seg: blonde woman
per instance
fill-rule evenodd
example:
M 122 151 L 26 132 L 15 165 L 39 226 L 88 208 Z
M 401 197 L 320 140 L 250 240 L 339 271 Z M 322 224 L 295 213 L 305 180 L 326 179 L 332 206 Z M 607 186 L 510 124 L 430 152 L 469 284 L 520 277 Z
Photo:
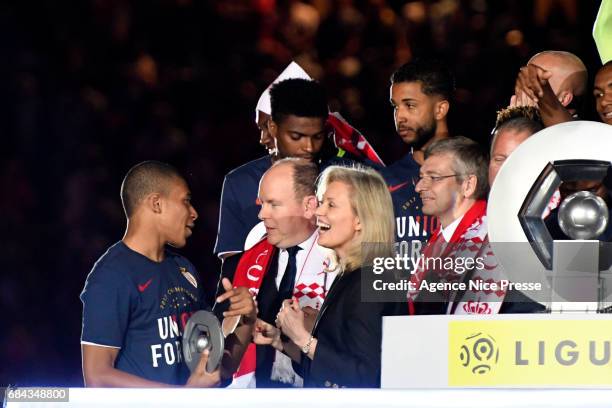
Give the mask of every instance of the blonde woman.
M 307 328 L 303 312 L 295 301 L 286 301 L 276 319 L 277 328 L 260 320 L 256 328 L 255 343 L 268 344 L 286 353 L 302 366 L 305 387 L 379 387 L 382 325 L 382 316 L 396 314 L 402 305 L 387 303 L 367 303 L 361 301 L 361 267 L 374 257 L 391 256 L 394 239 L 394 221 L 391 197 L 382 177 L 372 169 L 331 166 L 322 173 L 317 190 L 321 206 L 316 211 L 318 225 L 320 229 L 319 245 L 333 250 L 332 262 L 339 274 L 326 297 L 312 329 Z M 280 331 L 291 341 L 281 342 Z

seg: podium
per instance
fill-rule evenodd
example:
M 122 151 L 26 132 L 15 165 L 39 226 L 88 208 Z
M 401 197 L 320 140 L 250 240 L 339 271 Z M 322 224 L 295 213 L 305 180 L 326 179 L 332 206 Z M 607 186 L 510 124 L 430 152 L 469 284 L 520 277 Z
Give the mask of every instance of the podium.
M 364 408 L 405 407 L 451 407 L 455 408 L 514 407 L 609 407 L 612 400 L 612 314 L 550 314 L 485 316 L 481 315 L 406 316 L 388 317 L 383 318 L 382 365 L 382 389 L 96 389 L 70 388 L 66 401 L 33 402 L 29 401 L 7 401 L 6 408 L 43 407 L 71 408 L 126 407 L 142 406 L 153 407 L 188 407 L 201 406 L 209 408 L 248 407 L 275 407 L 310 408 L 315 404 L 317 408 L 338 407 Z
M 408 316 L 387 317 L 383 318 L 382 364 L 382 389 L 98 389 L 70 388 L 64 401 L 37 402 L 22 400 L 6 400 L 6 408 L 43 407 L 71 408 L 126 407 L 142 406 L 153 407 L 195 407 L 220 408 L 237 407 L 270 408 L 281 407 L 304 408 L 349 407 L 353 408 L 424 407 L 482 408 L 487 407 L 610 407 L 612 399 L 612 314 L 501 315 L 491 316 L 476 315 Z
M 484 316 L 480 315 L 452 316 L 417 316 L 385 317 L 383 323 L 382 362 L 381 388 L 453 388 L 457 387 L 500 388 L 612 388 L 612 316 L 608 314 L 569 313 L 565 314 L 533 314 Z

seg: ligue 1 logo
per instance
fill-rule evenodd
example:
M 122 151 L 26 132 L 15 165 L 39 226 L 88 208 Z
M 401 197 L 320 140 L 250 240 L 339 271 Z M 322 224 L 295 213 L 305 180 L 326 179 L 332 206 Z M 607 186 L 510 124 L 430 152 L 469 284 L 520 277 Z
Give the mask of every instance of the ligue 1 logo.
M 489 373 L 498 362 L 499 358 L 499 349 L 494 338 L 481 332 L 468 336 L 465 340 L 459 351 L 459 358 L 463 367 L 468 368 L 473 374 L 482 375 Z

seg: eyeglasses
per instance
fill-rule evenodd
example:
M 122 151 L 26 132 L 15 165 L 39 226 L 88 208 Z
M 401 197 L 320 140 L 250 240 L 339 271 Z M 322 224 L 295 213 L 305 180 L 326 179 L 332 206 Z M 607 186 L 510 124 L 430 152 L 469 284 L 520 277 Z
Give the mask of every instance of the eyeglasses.
M 451 175 L 437 176 L 419 176 L 417 180 L 417 183 L 421 183 L 432 184 L 436 183 L 442 180 L 443 179 L 451 177 L 461 176 L 461 174 L 449 174 Z

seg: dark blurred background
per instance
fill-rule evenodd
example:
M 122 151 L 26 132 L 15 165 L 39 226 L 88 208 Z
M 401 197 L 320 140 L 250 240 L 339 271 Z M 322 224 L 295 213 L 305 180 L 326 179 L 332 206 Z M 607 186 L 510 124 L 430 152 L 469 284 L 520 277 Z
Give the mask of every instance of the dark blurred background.
M 293 58 L 326 87 L 332 107 L 367 136 L 388 164 L 407 152 L 395 133 L 388 97 L 389 76 L 396 67 L 417 55 L 443 57 L 456 74 L 458 91 L 451 109 L 451 134 L 462 134 L 486 143 L 497 111 L 508 103 L 517 71 L 537 50 L 556 49 L 572 51 L 584 60 L 592 74 L 600 65 L 590 33 L 600 1 L 590 0 L 460 0 L 418 1 L 380 0 L 225 0 L 221 1 L 187 0 L 85 0 L 69 2 L 20 0 L 0 3 L 0 181 L 1 247 L 0 264 L 0 384 L 81 386 L 80 345 L 81 304 L 78 297 L 90 268 L 107 247 L 122 237 L 125 222 L 119 199 L 120 181 L 130 167 L 141 160 L 156 159 L 174 164 L 189 177 L 200 219 L 184 254 L 196 264 L 211 296 L 220 265 L 212 253 L 216 232 L 219 196 L 224 174 L 236 166 L 264 154 L 254 122 L 254 108 L 260 93 Z

